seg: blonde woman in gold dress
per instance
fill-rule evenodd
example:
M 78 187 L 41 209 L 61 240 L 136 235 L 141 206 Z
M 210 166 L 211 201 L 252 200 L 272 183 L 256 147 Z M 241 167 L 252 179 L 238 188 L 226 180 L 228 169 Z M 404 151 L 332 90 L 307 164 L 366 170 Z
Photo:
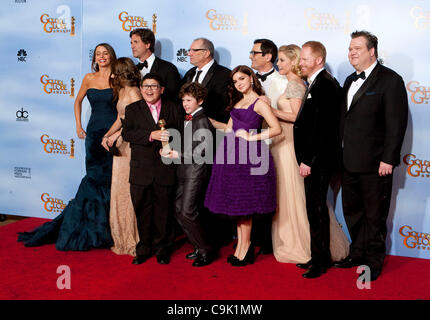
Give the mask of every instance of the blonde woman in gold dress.
M 114 97 L 118 99 L 117 106 L 118 118 L 103 138 L 102 145 L 107 149 L 115 145 L 116 149 L 118 153 L 114 155 L 112 173 L 111 197 L 110 208 L 110 222 L 111 234 L 115 244 L 110 249 L 117 254 L 123 254 L 135 256 L 135 251 L 136 245 L 139 241 L 136 218 L 133 205 L 131 200 L 129 179 L 131 150 L 128 142 L 124 141 L 121 136 L 121 119 L 124 118 L 127 105 L 143 99 L 139 89 L 140 81 L 140 72 L 130 58 L 123 58 L 118 59 L 112 66 L 112 77 L 111 81 L 114 92 Z
M 307 217 L 304 184 L 304 179 L 300 176 L 294 148 L 293 129 L 293 124 L 299 111 L 306 90 L 306 86 L 300 75 L 299 65 L 300 47 L 293 45 L 279 47 L 277 64 L 281 75 L 286 75 L 288 82 L 286 90 L 279 98 L 277 104 L 279 110 L 271 109 L 278 118 L 282 128 L 282 134 L 274 138 L 271 150 L 277 172 L 277 210 L 273 220 L 272 229 L 272 236 L 274 255 L 278 262 L 306 264 L 311 258 L 309 221 Z M 330 213 L 330 248 L 333 261 L 337 261 L 347 255 L 349 246 L 348 240 L 337 221 L 332 209 Z

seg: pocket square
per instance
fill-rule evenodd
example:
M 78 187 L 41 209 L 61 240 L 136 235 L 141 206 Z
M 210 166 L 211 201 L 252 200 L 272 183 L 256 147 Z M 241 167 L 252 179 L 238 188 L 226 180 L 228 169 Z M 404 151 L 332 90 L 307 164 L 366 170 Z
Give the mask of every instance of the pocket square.
M 367 92 L 364 94 L 368 96 L 378 94 L 375 92 Z
M 308 99 L 312 98 L 311 94 L 309 92 L 306 99 Z

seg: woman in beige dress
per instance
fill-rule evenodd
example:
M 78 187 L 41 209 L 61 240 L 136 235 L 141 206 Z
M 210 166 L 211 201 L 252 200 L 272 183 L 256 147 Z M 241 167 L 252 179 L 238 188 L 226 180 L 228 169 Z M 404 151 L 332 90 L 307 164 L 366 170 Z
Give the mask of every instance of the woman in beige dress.
M 273 109 L 273 113 L 279 118 L 283 133 L 273 139 L 271 150 L 275 164 L 277 176 L 277 195 L 278 203 L 272 226 L 272 236 L 274 255 L 278 262 L 295 263 L 306 263 L 311 259 L 310 240 L 310 230 L 306 210 L 306 204 L 304 186 L 304 179 L 300 176 L 294 148 L 293 125 L 302 102 L 303 97 L 306 91 L 306 87 L 300 76 L 299 62 L 300 52 L 300 47 L 293 45 L 279 47 L 277 66 L 281 75 L 286 75 L 288 82 L 286 90 L 279 98 L 277 104 L 279 110 Z M 333 261 L 337 261 L 348 255 L 349 244 L 347 239 L 335 217 L 333 210 L 330 210 L 330 248 Z
M 118 99 L 117 106 L 118 118 L 103 138 L 102 145 L 107 149 L 113 146 L 117 148 L 118 154 L 114 156 L 113 162 L 111 192 L 110 213 L 110 222 L 111 234 L 115 244 L 110 249 L 117 254 L 125 254 L 135 256 L 135 251 L 136 245 L 139 241 L 135 212 L 131 201 L 129 179 L 131 150 L 128 142 L 124 141 L 121 136 L 121 119 L 124 118 L 127 105 L 142 99 L 142 97 L 139 89 L 140 75 L 139 71 L 130 58 L 120 58 L 112 65 L 112 76 L 111 80 L 114 91 L 114 97 Z

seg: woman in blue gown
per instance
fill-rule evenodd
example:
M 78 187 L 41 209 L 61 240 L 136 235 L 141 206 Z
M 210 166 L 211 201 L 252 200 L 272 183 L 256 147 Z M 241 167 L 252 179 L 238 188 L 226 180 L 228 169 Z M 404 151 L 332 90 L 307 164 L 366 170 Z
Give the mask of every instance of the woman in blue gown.
M 88 73 L 84 78 L 74 104 L 77 135 L 80 139 L 85 139 L 86 159 L 86 174 L 79 186 L 75 198 L 70 201 L 61 214 L 51 221 L 46 223 L 32 231 L 19 233 L 18 241 L 23 241 L 26 247 L 38 246 L 51 243 L 55 243 L 57 249 L 64 251 L 72 250 L 85 251 L 94 248 L 110 248 L 113 244 L 109 224 L 110 192 L 112 169 L 112 155 L 103 148 L 101 144 L 104 135 L 109 129 L 117 118 L 116 106 L 113 100 L 113 92 L 109 81 L 111 73 L 111 65 L 116 59 L 115 51 L 109 44 L 103 43 L 96 46 L 93 57 L 92 64 L 93 73 Z M 86 95 L 91 105 L 91 114 L 86 131 L 82 128 L 81 121 L 82 102 Z

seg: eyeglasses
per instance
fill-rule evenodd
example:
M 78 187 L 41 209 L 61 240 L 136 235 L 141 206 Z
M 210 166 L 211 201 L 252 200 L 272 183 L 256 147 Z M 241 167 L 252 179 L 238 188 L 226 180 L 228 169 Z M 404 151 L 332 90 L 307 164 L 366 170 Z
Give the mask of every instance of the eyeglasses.
M 204 48 L 195 49 L 191 49 L 191 48 L 187 50 L 188 53 L 193 52 L 201 51 L 205 50 L 209 50 Z
M 150 85 L 146 84 L 141 86 L 144 90 L 146 90 L 150 89 L 155 90 L 159 88 L 160 88 L 160 86 L 156 84 L 152 84 Z
M 262 51 L 250 51 L 250 55 L 260 54 L 264 54 L 263 53 Z

